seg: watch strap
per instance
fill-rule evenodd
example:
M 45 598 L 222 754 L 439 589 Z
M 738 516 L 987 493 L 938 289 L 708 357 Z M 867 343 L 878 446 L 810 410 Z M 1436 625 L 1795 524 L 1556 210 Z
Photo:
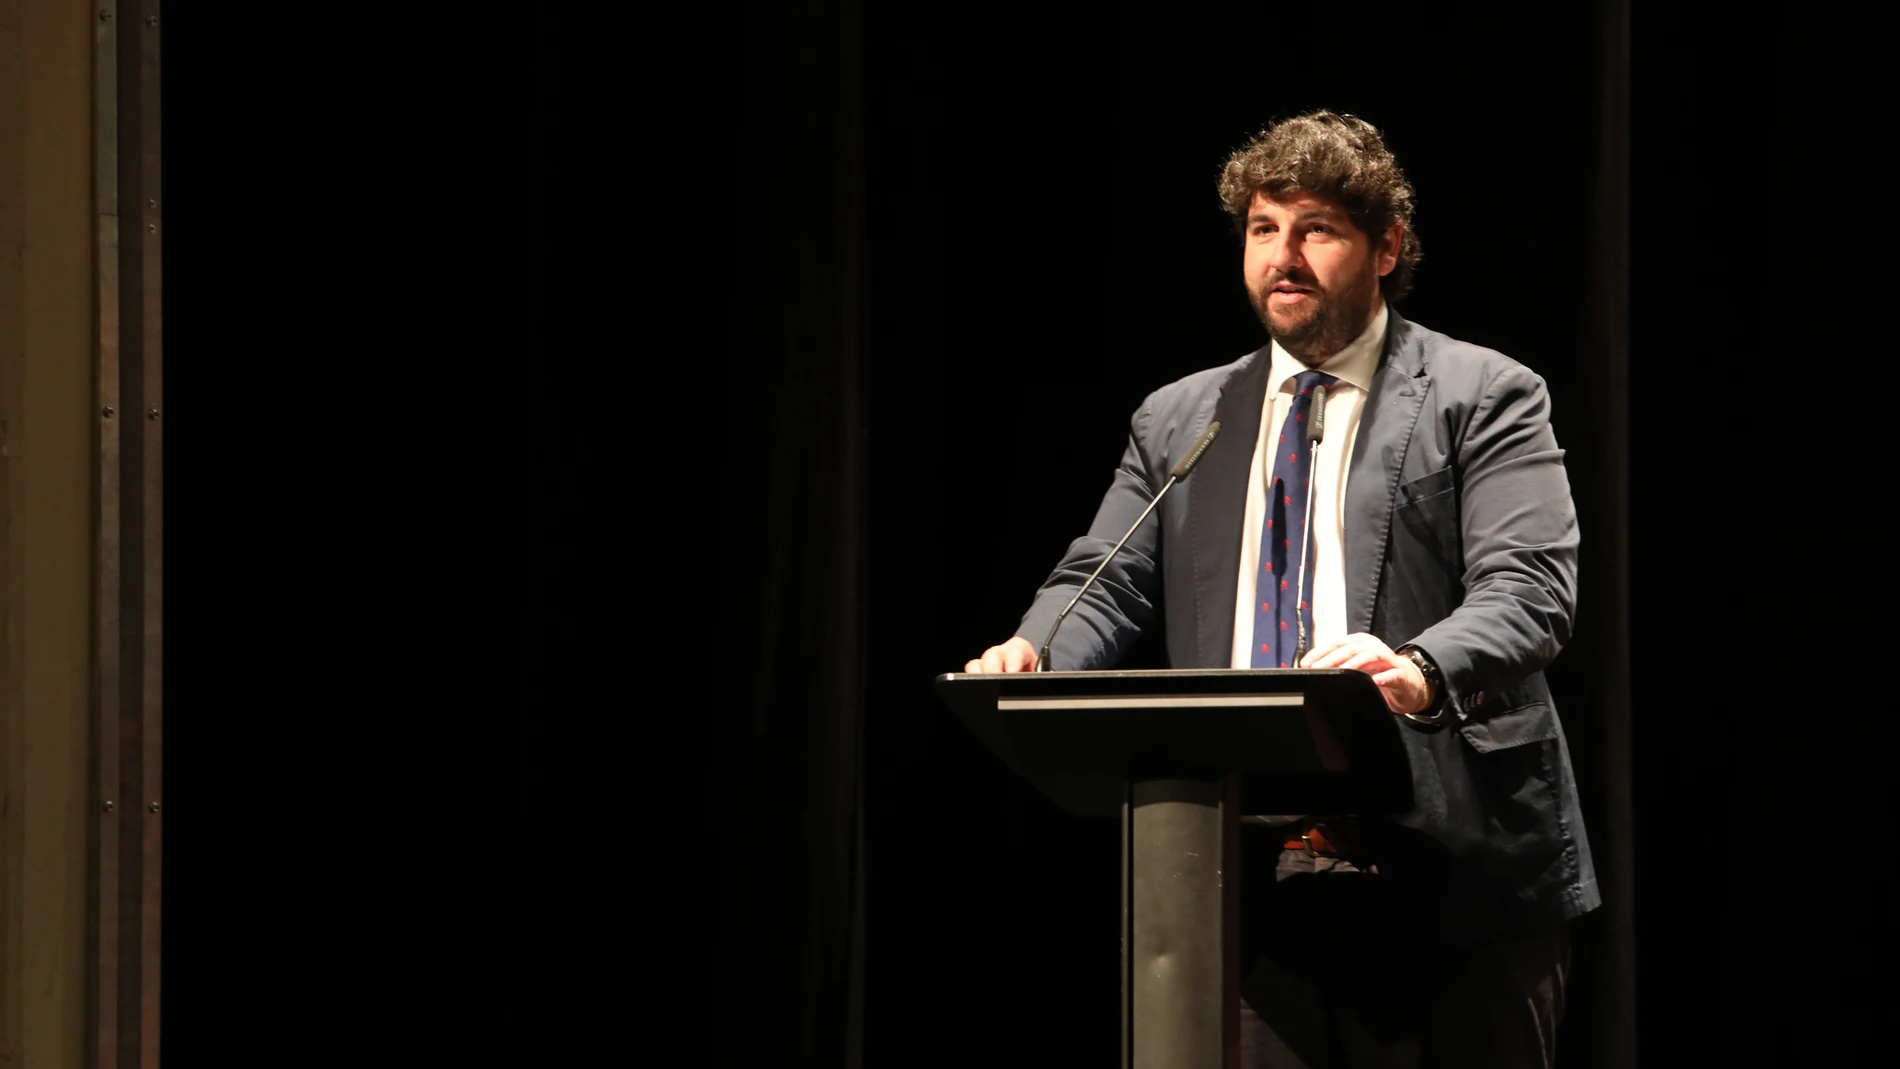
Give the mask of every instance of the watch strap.
M 1427 724 L 1436 724 L 1443 720 L 1450 707 L 1446 685 L 1441 672 L 1426 652 L 1418 646 L 1407 643 L 1394 651 L 1396 655 L 1403 656 L 1414 663 L 1431 688 L 1433 697 L 1427 707 L 1419 712 L 1401 714 L 1414 721 Z

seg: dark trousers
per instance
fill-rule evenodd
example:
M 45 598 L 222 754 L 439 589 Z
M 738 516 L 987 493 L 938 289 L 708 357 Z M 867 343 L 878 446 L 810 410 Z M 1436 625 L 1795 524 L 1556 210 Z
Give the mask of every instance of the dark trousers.
M 1437 940 L 1437 909 L 1431 904 L 1407 900 L 1369 862 L 1364 870 L 1348 861 L 1293 850 L 1269 851 L 1242 876 L 1241 1065 L 1246 1069 L 1355 1069 L 1402 1067 L 1422 1069 L 1550 1069 L 1570 964 L 1570 934 L 1565 924 L 1462 949 Z

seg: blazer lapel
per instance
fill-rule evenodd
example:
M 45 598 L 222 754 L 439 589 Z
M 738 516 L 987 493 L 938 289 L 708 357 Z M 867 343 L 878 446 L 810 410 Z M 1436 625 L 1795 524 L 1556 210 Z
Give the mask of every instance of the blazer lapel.
M 1270 360 L 1270 347 L 1263 347 L 1241 364 L 1221 387 L 1211 417 L 1221 423 L 1220 441 L 1209 449 L 1192 474 L 1187 511 L 1187 525 L 1192 557 L 1196 665 L 1203 667 L 1230 666 L 1240 545 L 1250 472 L 1257 444 Z
M 1395 310 L 1388 309 L 1388 327 L 1381 358 L 1364 406 L 1349 469 L 1345 510 L 1344 574 L 1350 632 L 1371 632 L 1402 466 L 1430 383 L 1414 332 Z

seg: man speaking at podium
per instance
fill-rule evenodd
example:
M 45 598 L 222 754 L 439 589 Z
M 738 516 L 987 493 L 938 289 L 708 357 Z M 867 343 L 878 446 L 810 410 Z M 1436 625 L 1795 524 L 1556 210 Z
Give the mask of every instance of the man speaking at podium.
M 1376 129 L 1360 119 L 1320 111 L 1283 121 L 1262 132 L 1227 161 L 1218 191 L 1243 238 L 1245 287 L 1271 342 L 1237 362 L 1191 375 L 1151 394 L 1133 416 L 1128 446 L 1088 534 L 1072 544 L 1010 639 L 967 664 L 966 672 L 1035 671 L 1040 638 L 1213 421 L 1222 432 L 1186 479 L 1140 524 L 1071 613 L 1049 650 L 1055 669 L 1111 669 L 1142 631 L 1164 620 L 1169 661 L 1175 668 L 1341 668 L 1368 672 L 1399 723 L 1414 777 L 1415 808 L 1393 819 L 1263 816 L 1243 823 L 1242 1064 L 1265 1067 L 1374 1066 L 1549 1067 L 1570 965 L 1569 921 L 1601 904 L 1565 742 L 1542 672 L 1568 640 L 1576 597 L 1577 524 L 1544 381 L 1513 359 L 1408 322 L 1391 307 L 1407 293 L 1421 251 L 1410 224 L 1415 193 Z M 1307 429 L 1322 418 L 1324 433 L 1316 447 Z

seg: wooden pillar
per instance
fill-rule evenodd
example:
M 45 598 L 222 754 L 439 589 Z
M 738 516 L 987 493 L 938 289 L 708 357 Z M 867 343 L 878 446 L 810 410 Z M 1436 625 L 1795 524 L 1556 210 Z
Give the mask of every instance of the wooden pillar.
M 0 502 L 0 791 L 0 1064 L 45 1069 L 80 1069 L 89 1059 L 94 817 L 92 772 L 95 395 L 95 285 L 93 177 L 93 51 L 97 9 L 58 0 L 0 0 Z

